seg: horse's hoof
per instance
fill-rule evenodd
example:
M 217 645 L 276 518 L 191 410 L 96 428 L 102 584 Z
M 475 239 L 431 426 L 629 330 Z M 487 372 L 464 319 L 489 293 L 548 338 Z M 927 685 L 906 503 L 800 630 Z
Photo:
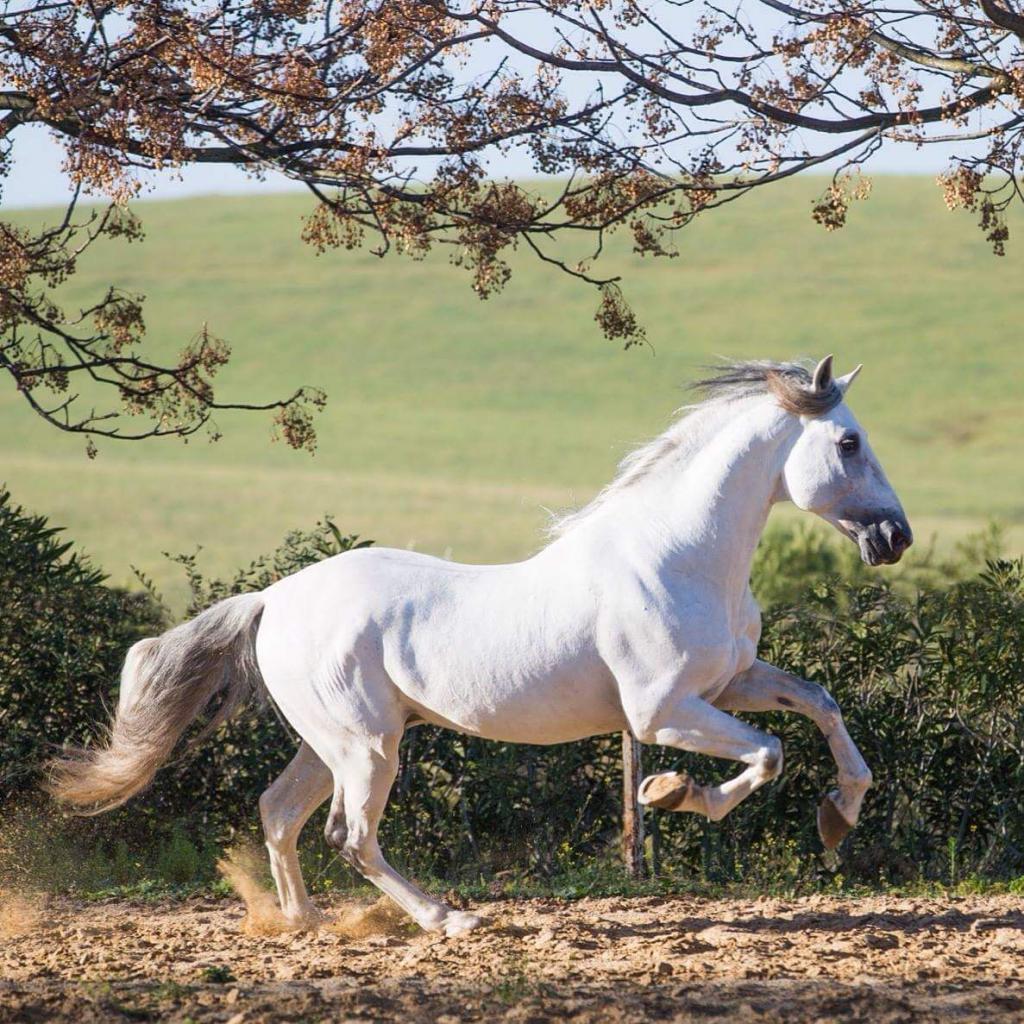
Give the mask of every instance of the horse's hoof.
M 486 923 L 486 918 L 464 911 L 450 911 L 445 917 L 441 927 L 447 937 L 453 937 L 467 932 L 482 926 Z
M 852 828 L 851 824 L 844 818 L 830 796 L 826 795 L 820 802 L 817 812 L 817 824 L 820 837 L 826 849 L 833 850 L 837 848 Z
M 285 915 L 285 920 L 289 929 L 297 931 L 316 931 L 323 927 L 328 921 L 327 917 L 317 910 L 313 910 L 300 915 L 293 916 Z
M 638 791 L 638 802 L 642 805 L 655 807 L 666 810 L 678 810 L 690 794 L 694 784 L 692 778 L 685 773 L 669 772 L 647 777 L 641 784 Z

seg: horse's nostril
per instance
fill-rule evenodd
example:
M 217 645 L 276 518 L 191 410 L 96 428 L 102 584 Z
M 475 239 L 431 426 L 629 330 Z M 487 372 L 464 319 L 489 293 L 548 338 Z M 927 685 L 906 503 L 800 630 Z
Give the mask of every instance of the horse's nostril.
M 889 532 L 889 543 L 892 550 L 896 553 L 901 553 L 907 549 L 911 544 L 911 539 L 907 532 L 904 531 L 898 523 L 892 523 Z

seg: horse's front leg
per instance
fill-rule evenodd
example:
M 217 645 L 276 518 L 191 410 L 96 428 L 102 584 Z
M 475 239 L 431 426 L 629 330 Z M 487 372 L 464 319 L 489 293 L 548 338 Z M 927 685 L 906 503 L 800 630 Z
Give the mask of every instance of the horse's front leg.
M 627 713 L 634 733 L 641 742 L 669 746 L 688 751 L 745 763 L 748 767 L 734 778 L 718 786 L 701 786 L 684 773 L 670 772 L 648 777 L 640 785 L 638 798 L 641 803 L 672 811 L 690 811 L 703 814 L 712 820 L 718 821 L 755 790 L 781 773 L 783 761 L 782 745 L 777 738 L 762 732 L 722 711 L 696 696 L 690 696 L 644 713 Z
M 763 712 L 780 710 L 796 712 L 813 720 L 826 738 L 838 768 L 838 787 L 823 798 L 818 810 L 818 827 L 823 844 L 833 850 L 857 822 L 865 793 L 872 783 L 871 772 L 849 735 L 836 702 L 824 688 L 758 660 L 749 669 L 735 677 L 715 701 L 715 707 L 729 711 Z

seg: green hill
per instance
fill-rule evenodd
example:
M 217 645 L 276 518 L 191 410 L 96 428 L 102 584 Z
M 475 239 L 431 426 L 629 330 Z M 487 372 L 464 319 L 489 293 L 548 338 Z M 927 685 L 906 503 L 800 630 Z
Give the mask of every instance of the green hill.
M 675 260 L 643 260 L 631 254 L 626 237 L 613 241 L 602 269 L 623 272 L 625 292 L 646 324 L 651 346 L 626 352 L 602 339 L 593 322 L 594 292 L 523 256 L 505 293 L 481 303 L 443 250 L 424 262 L 344 252 L 319 257 L 300 241 L 301 217 L 311 206 L 303 196 L 208 198 L 138 205 L 148 236 L 142 245 L 108 247 L 84 265 L 71 286 L 83 300 L 108 281 L 146 294 L 149 337 L 156 347 L 175 350 L 205 322 L 234 344 L 235 359 L 219 383 L 223 398 L 272 399 L 303 383 L 326 387 L 330 405 L 319 421 L 320 449 L 314 459 L 268 443 L 269 422 L 240 415 L 221 415 L 222 442 L 103 443 L 94 463 L 85 458 L 83 439 L 65 436 L 38 422 L 8 386 L 0 389 L 0 434 L 5 440 L 1 474 L 20 501 L 66 525 L 117 581 L 128 580 L 134 563 L 179 602 L 182 576 L 160 554 L 204 548 L 202 563 L 213 571 L 227 570 L 276 545 L 282 534 L 331 511 L 342 527 L 394 546 L 410 546 L 467 561 L 516 559 L 537 548 L 545 511 L 589 498 L 630 444 L 660 430 L 685 397 L 678 387 L 717 355 L 778 358 L 835 352 L 840 371 L 866 363 L 851 399 L 921 536 L 956 537 L 994 517 L 1024 524 L 1021 287 L 1024 252 L 1014 237 L 1007 258 L 993 257 L 970 215 L 948 213 L 932 180 L 882 177 L 868 202 L 855 205 L 846 229 L 830 235 L 812 221 L 809 208 L 825 181 L 807 179 L 764 191 L 701 220 L 681 234 Z M 15 215 L 22 222 L 46 217 L 33 210 Z

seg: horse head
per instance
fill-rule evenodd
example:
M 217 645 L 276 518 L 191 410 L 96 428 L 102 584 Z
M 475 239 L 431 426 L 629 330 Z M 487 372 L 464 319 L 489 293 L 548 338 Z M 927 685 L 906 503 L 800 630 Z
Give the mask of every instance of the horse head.
M 828 355 L 817 365 L 808 384 L 780 376 L 770 385 L 784 408 L 800 416 L 801 430 L 786 459 L 782 475 L 783 494 L 801 508 L 819 516 L 857 544 L 864 562 L 870 565 L 897 563 L 914 538 L 901 504 L 868 441 L 866 433 L 845 401 L 848 389 L 862 367 L 836 379 L 832 373 L 832 356 Z

